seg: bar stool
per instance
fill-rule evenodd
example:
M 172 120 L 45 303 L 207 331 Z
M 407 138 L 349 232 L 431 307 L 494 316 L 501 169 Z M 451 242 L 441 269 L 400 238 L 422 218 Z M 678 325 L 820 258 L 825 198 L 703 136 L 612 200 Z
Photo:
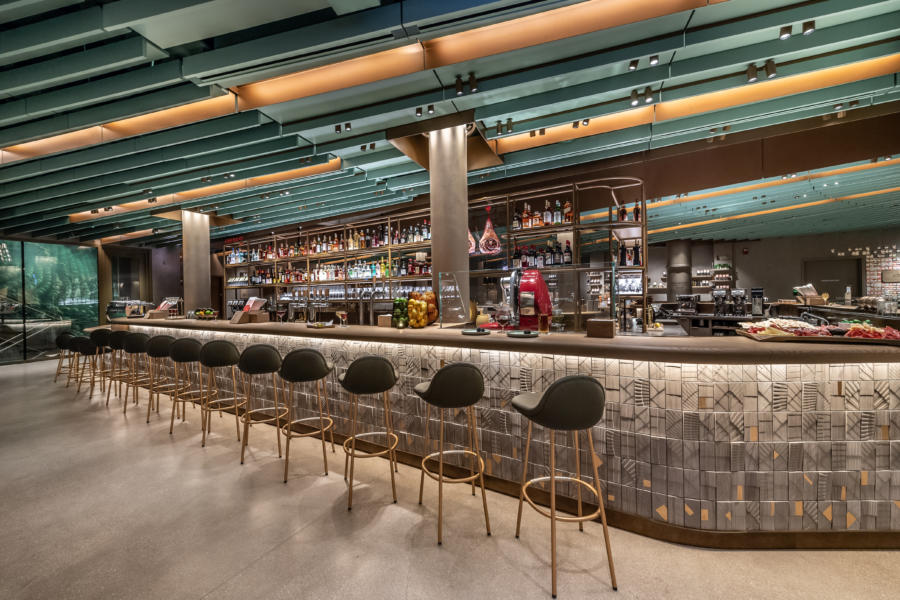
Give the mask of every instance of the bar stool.
M 171 345 L 175 341 L 174 337 L 167 335 L 157 335 L 150 338 L 147 342 L 146 352 L 148 360 L 149 383 L 148 387 L 149 399 L 146 423 L 149 423 L 152 409 L 154 405 L 154 393 L 156 397 L 155 404 L 157 413 L 159 414 L 160 394 L 174 395 L 175 391 L 174 379 L 167 376 L 163 370 L 169 362 Z
M 125 338 L 124 349 L 128 359 L 128 373 L 126 377 L 126 387 L 123 405 L 123 415 L 127 412 L 128 395 L 130 389 L 134 405 L 138 404 L 139 387 L 149 387 L 150 380 L 149 367 L 146 362 L 146 350 L 149 337 L 146 333 L 129 333 Z M 142 356 L 145 360 L 143 369 L 141 363 Z
M 173 393 L 171 394 L 172 404 L 169 433 L 173 435 L 176 410 L 180 405 L 182 423 L 186 418 L 186 404 L 191 403 L 197 403 L 202 405 L 203 398 L 202 381 L 202 376 L 200 376 L 199 388 L 194 388 L 191 375 L 193 370 L 192 365 L 197 364 L 199 370 L 199 363 L 202 346 L 201 342 L 193 338 L 180 338 L 171 343 L 169 356 L 174 364 L 174 374 Z
M 114 382 L 116 383 L 117 391 L 117 396 L 121 396 L 121 386 L 127 379 L 129 372 L 125 358 L 125 339 L 130 333 L 126 330 L 117 330 L 110 333 L 108 343 L 112 351 L 111 356 L 111 372 L 109 375 L 109 384 L 107 388 L 106 404 L 108 407 L 110 395 Z
M 58 351 L 58 362 L 54 380 L 54 384 L 62 373 L 67 375 L 67 386 L 68 384 L 69 374 L 71 362 L 71 341 L 75 336 L 70 332 L 63 332 L 55 338 L 55 344 Z
M 202 368 L 207 367 L 207 392 L 204 396 L 201 408 L 201 417 L 203 432 L 201 446 L 205 447 L 206 438 L 211 431 L 211 416 L 213 412 L 219 412 L 220 418 L 223 411 L 234 410 L 235 421 L 238 441 L 241 440 L 239 408 L 245 404 L 240 400 L 236 383 L 236 366 L 240 360 L 240 353 L 233 343 L 223 340 L 213 340 L 203 345 L 200 352 L 201 380 L 202 387 Z M 230 368 L 233 394 L 230 398 L 219 398 L 219 391 L 215 373 L 217 368 Z
M 71 340 L 72 348 L 77 354 L 75 360 L 74 379 L 77 383 L 76 394 L 80 393 L 82 383 L 90 384 L 90 394 L 93 394 L 94 384 L 93 376 L 94 370 L 94 361 L 96 354 L 96 346 L 87 336 L 78 336 Z
M 583 531 L 583 522 L 600 516 L 602 525 L 613 591 L 617 586 L 596 456 L 594 449 L 591 428 L 602 418 L 605 406 L 605 393 L 601 384 L 594 378 L 583 375 L 573 375 L 558 379 L 541 394 L 536 392 L 521 393 L 513 398 L 512 404 L 515 409 L 529 419 L 517 518 L 516 538 L 519 537 L 522 513 L 523 498 L 541 515 L 550 518 L 551 536 L 552 597 L 556 598 L 557 586 L 556 536 L 556 521 L 579 522 L 579 529 Z M 549 430 L 550 476 L 525 480 L 534 422 Z M 576 460 L 576 477 L 556 476 L 555 444 L 557 431 L 572 431 L 574 439 Z M 559 479 L 577 484 L 578 516 L 557 517 L 556 505 L 556 483 Z M 581 430 L 586 431 L 594 481 L 593 486 L 581 479 L 580 457 L 578 435 Z M 550 513 L 538 507 L 528 495 L 528 489 L 531 485 L 550 481 Z M 582 515 L 582 487 L 596 495 L 599 508 L 589 515 Z
M 484 390 L 484 380 L 481 371 L 470 363 L 454 363 L 441 368 L 429 382 L 420 383 L 414 387 L 414 392 L 426 402 L 425 448 L 428 448 L 430 414 L 432 405 L 438 409 L 440 417 L 439 450 L 422 458 L 422 470 L 420 480 L 419 504 L 422 504 L 425 474 L 438 482 L 438 505 L 437 544 L 442 545 L 443 483 L 471 483 L 473 487 L 472 492 L 474 496 L 474 481 L 478 478 L 481 490 L 487 536 L 491 535 L 490 525 L 483 474 L 485 465 L 481 454 L 474 405 L 482 398 Z M 444 450 L 444 410 L 464 408 L 467 416 L 468 446 L 463 450 Z M 450 478 L 444 476 L 444 458 L 447 455 L 469 456 L 473 463 L 468 477 Z M 438 473 L 428 470 L 426 462 L 438 460 Z M 477 459 L 477 471 L 473 465 Z
M 245 391 L 244 428 L 241 451 L 241 464 L 244 464 L 245 452 L 249 439 L 250 425 L 264 423 L 274 423 L 278 450 L 278 458 L 282 457 L 281 440 L 281 423 L 288 418 L 288 409 L 279 406 L 279 398 L 276 374 L 282 366 L 281 356 L 273 346 L 265 344 L 257 344 L 247 347 L 241 354 L 238 367 L 241 372 L 242 385 Z M 274 408 L 268 407 L 253 408 L 251 397 L 253 376 L 271 374 L 273 390 Z M 262 415 L 260 419 L 254 420 L 254 415 Z
M 109 347 L 109 339 L 111 332 L 108 328 L 94 329 L 89 335 L 90 339 L 96 345 L 96 365 L 95 372 L 100 381 L 101 393 L 105 391 L 105 385 L 111 373 L 111 366 L 104 358 L 112 351 Z
M 313 349 L 300 349 L 289 352 L 283 359 L 279 373 L 283 381 L 288 382 L 287 391 L 284 401 L 288 411 L 286 424 L 282 428 L 282 432 L 286 439 L 285 452 L 284 483 L 287 483 L 289 463 L 290 445 L 292 437 L 306 437 L 319 435 L 322 441 L 323 463 L 326 477 L 328 473 L 328 469 L 325 436 L 326 431 L 330 433 L 332 452 L 335 453 L 333 434 L 334 421 L 331 417 L 327 394 L 327 384 L 326 379 L 333 370 L 333 365 L 319 352 Z M 319 416 L 293 419 L 294 392 L 294 383 L 315 382 L 316 394 Z M 319 427 L 305 433 L 294 433 L 292 426 L 296 424 L 306 424 L 317 419 Z M 325 398 L 326 409 L 323 413 L 323 394 Z M 284 383 L 282 385 L 282 394 L 286 392 Z
M 397 468 L 395 450 L 399 440 L 393 429 L 390 407 L 389 390 L 394 387 L 397 377 L 392 364 L 386 358 L 379 356 L 363 356 L 353 361 L 346 371 L 338 379 L 343 388 L 350 393 L 351 434 L 343 443 L 345 454 L 345 479 L 347 479 L 347 462 L 349 458 L 349 477 L 348 510 L 352 510 L 354 461 L 356 457 L 365 458 L 388 455 L 389 461 L 389 468 L 391 479 L 393 502 L 397 502 L 395 475 Z M 359 396 L 366 394 L 382 394 L 384 408 L 385 432 L 357 433 L 357 424 Z M 368 453 L 356 451 L 356 439 L 380 435 L 385 436 L 387 443 L 384 450 Z

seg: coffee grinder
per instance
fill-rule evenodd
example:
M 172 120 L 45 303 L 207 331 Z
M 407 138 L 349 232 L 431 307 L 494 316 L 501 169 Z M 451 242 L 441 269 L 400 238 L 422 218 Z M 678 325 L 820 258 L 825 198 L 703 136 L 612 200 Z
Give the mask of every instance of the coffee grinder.
M 717 289 L 712 291 L 712 295 L 714 302 L 714 316 L 724 316 L 729 314 L 729 308 L 728 304 L 727 291 L 723 289 Z
M 732 289 L 730 294 L 733 306 L 732 308 L 734 316 L 747 316 L 746 305 L 746 289 Z

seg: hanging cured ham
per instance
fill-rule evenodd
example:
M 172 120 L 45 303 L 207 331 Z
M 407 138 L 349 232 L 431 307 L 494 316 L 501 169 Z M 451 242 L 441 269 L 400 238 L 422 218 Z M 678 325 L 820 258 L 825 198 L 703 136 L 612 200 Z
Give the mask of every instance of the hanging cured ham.
M 469 254 L 475 254 L 477 250 L 477 245 L 475 240 L 470 230 L 468 236 Z
M 494 230 L 489 214 L 490 214 L 490 207 L 487 207 L 488 217 L 487 216 L 484 232 L 479 243 L 479 248 L 482 253 L 488 255 L 495 255 L 500 253 L 502 249 L 500 241 Z

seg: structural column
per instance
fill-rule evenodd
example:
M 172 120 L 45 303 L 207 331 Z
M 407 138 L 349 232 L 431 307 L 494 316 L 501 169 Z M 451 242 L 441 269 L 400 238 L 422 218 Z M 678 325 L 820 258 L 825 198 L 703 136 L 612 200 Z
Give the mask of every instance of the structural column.
M 428 132 L 429 156 L 431 219 L 431 243 L 433 276 L 433 289 L 439 294 L 438 272 L 451 272 L 456 274 L 463 306 L 467 317 L 469 300 L 468 210 L 467 155 L 467 136 L 465 124 Z
M 679 295 L 692 293 L 692 273 L 691 244 L 690 240 L 672 240 L 667 243 L 667 296 L 669 301 L 675 301 Z
M 182 211 L 181 215 L 183 243 L 182 254 L 184 301 L 185 311 L 189 311 L 210 306 L 211 301 L 210 294 L 211 289 L 209 215 L 190 211 Z

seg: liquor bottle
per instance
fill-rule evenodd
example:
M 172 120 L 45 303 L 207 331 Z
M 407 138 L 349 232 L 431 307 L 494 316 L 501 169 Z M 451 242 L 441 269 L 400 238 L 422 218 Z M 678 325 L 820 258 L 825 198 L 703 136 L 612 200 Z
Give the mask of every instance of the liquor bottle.
M 543 225 L 548 226 L 553 224 L 553 215 L 550 206 L 549 200 L 545 200 L 545 206 L 543 216 Z
M 426 241 L 430 241 L 431 239 L 431 230 L 430 225 L 427 219 L 424 221 L 425 237 Z
M 554 225 L 562 224 L 562 212 L 560 203 L 560 199 L 556 199 L 555 206 L 553 213 L 553 217 L 552 221 Z
M 633 218 L 635 222 L 641 222 L 641 209 L 640 204 L 636 203 L 633 210 Z
M 642 264 L 641 250 L 641 246 L 640 242 L 636 242 L 634 247 L 633 266 L 641 266 Z
M 541 211 L 539 209 L 535 209 L 532 215 L 532 228 L 536 228 L 544 225 Z
M 523 206 L 522 216 L 521 220 L 523 229 L 531 229 L 531 213 L 529 207 L 526 202 Z
M 562 247 L 558 240 L 555 245 L 554 254 L 555 255 L 554 260 L 555 264 L 559 265 L 563 264 L 564 260 L 564 255 Z
M 546 250 L 545 262 L 545 266 L 553 266 L 555 263 L 554 246 L 552 241 L 548 241 L 548 247 Z
M 545 254 L 542 248 L 537 254 L 535 260 L 535 266 L 538 268 L 545 268 Z
M 573 258 L 570 242 L 568 239 L 566 243 L 565 249 L 563 253 L 563 264 L 572 264 Z
M 514 251 L 512 258 L 512 268 L 514 269 L 521 268 L 521 256 L 520 251 L 518 245 L 516 245 Z
M 627 221 L 628 211 L 627 213 L 627 208 L 623 205 L 618 208 L 618 221 L 622 222 Z
M 514 210 L 511 223 L 511 229 L 516 232 L 522 228 L 522 222 L 520 217 L 518 211 Z
M 619 247 L 619 266 L 627 266 L 627 258 L 625 245 L 622 243 Z
M 566 200 L 563 209 L 563 219 L 564 223 L 568 224 L 573 222 L 573 214 L 571 202 L 570 200 Z

